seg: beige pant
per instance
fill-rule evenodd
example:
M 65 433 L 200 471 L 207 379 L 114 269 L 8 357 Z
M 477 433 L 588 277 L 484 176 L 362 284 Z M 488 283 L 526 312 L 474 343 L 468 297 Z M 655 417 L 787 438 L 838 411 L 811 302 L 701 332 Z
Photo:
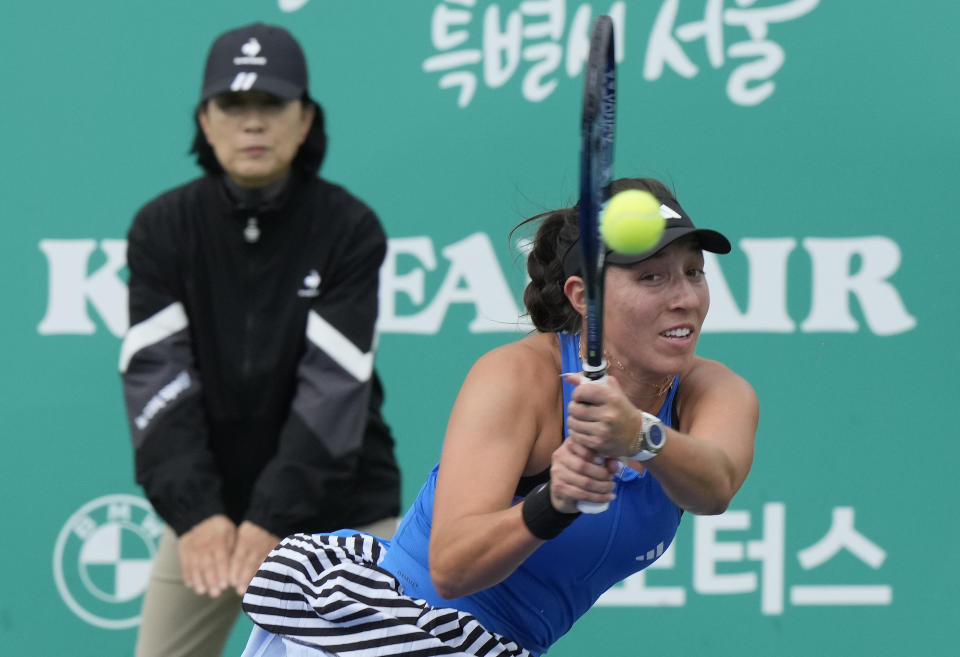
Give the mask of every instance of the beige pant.
M 221 654 L 231 630 L 241 610 L 240 597 L 230 588 L 215 599 L 197 594 L 185 586 L 182 576 L 176 535 L 168 526 L 160 540 L 142 610 L 142 619 L 137 641 L 136 657 L 215 657 Z M 391 538 L 397 526 L 398 518 L 388 518 L 357 529 L 382 538 Z

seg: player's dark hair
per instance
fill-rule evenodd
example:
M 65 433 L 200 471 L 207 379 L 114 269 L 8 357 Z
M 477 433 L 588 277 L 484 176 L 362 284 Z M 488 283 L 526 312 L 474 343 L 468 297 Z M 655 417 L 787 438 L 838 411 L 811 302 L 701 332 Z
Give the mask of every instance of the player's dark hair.
M 307 177 L 315 177 L 318 172 L 325 156 L 327 141 L 325 130 L 324 114 L 320 105 L 305 93 L 300 99 L 306 109 L 312 104 L 314 111 L 314 118 L 312 124 L 291 165 L 293 170 Z M 189 153 L 193 154 L 198 165 L 211 175 L 218 175 L 224 172 L 212 148 L 205 138 L 199 122 L 198 112 L 206 109 L 206 104 L 209 100 L 197 106 L 193 113 L 195 132 Z
M 523 293 L 523 301 L 530 319 L 538 331 L 580 333 L 583 318 L 572 306 L 564 293 L 563 288 L 568 276 L 564 271 L 563 258 L 579 237 L 578 226 L 579 206 L 572 207 L 545 212 L 525 220 L 512 229 L 511 236 L 519 229 L 530 224 L 539 223 L 527 260 L 527 270 L 530 280 Z M 659 201 L 675 200 L 674 195 L 662 182 L 651 178 L 621 178 L 612 182 L 610 190 L 611 196 L 627 189 L 649 190 Z

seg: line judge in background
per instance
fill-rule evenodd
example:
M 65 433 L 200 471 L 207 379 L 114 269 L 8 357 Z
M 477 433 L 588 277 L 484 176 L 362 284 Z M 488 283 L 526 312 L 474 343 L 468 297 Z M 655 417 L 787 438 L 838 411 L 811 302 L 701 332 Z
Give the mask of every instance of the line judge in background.
M 123 342 L 120 367 L 135 453 L 136 479 L 166 524 L 146 593 L 137 656 L 219 655 L 240 610 L 240 598 L 264 557 L 285 535 L 357 526 L 386 539 L 393 534 L 399 509 L 399 475 L 391 433 L 380 414 L 383 395 L 373 364 L 379 274 L 387 239 L 375 213 L 345 189 L 316 176 L 327 146 L 322 111 L 309 94 L 306 62 L 298 42 L 284 29 L 257 23 L 228 31 L 214 41 L 207 59 L 192 151 L 205 174 L 150 201 L 135 217 L 128 238 L 130 328 Z

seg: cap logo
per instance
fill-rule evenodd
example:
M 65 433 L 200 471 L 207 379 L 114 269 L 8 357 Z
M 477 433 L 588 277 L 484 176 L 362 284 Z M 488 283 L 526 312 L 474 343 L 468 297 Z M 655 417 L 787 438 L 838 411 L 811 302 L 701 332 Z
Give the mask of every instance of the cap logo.
M 245 43 L 241 48 L 242 53 L 247 56 L 253 57 L 259 54 L 261 47 L 257 39 L 253 37 Z
M 235 77 L 231 83 L 230 88 L 234 92 L 251 90 L 258 76 L 256 72 L 240 71 Z
M 264 57 L 260 57 L 261 46 L 259 42 L 255 37 L 252 37 L 241 46 L 242 57 L 235 57 L 233 61 L 234 65 L 265 65 L 268 60 Z
M 665 204 L 661 204 L 659 211 L 662 218 L 667 219 L 682 219 L 681 215 Z

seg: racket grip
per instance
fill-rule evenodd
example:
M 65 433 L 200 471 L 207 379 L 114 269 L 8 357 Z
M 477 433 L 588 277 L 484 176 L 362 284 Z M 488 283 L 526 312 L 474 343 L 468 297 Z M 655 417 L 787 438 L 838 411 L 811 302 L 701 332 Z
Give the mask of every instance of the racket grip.
M 580 512 L 588 514 L 596 514 L 601 513 L 607 510 L 609 506 L 609 502 L 604 502 L 598 503 L 581 500 L 577 502 L 577 507 Z M 594 461 L 598 464 L 603 464 L 605 459 L 599 458 Z
M 598 503 L 581 500 L 577 502 L 577 507 L 580 512 L 590 514 L 597 514 L 606 511 L 610 504 L 606 502 Z M 606 363 L 604 360 L 601 366 L 602 375 L 598 378 L 590 378 L 584 374 L 581 379 L 582 383 L 600 384 L 605 386 L 606 382 Z M 601 456 L 594 461 L 598 464 L 603 464 L 605 460 Z

